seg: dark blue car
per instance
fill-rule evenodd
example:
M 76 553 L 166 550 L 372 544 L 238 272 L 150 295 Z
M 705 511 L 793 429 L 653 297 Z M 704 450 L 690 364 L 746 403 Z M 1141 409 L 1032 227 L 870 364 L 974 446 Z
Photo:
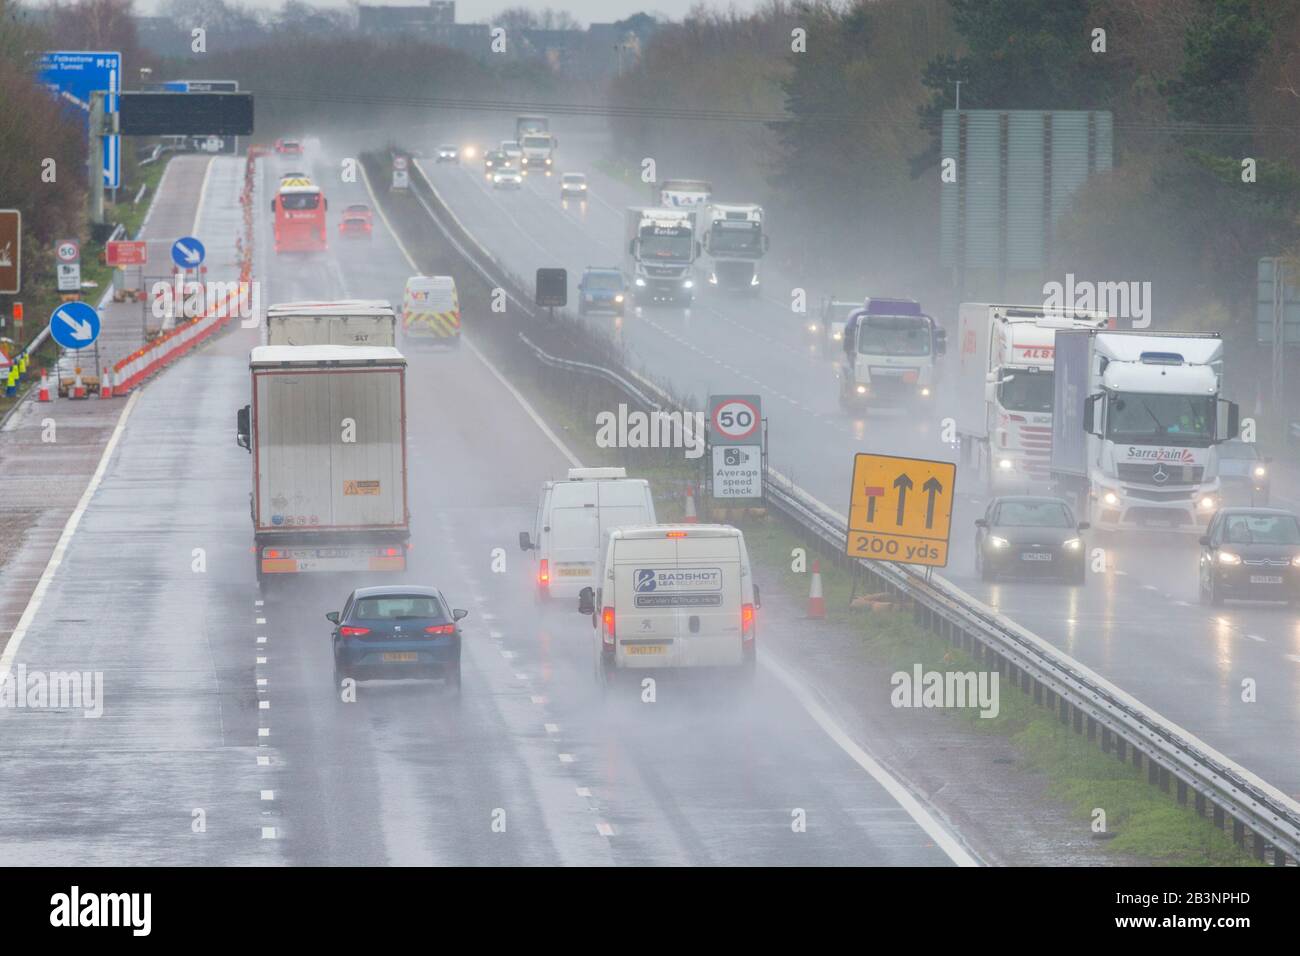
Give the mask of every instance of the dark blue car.
M 435 588 L 412 586 L 378 586 L 353 590 L 341 612 L 330 612 L 325 616 L 335 627 L 332 637 L 335 680 L 336 684 L 349 677 L 359 679 L 443 678 L 452 690 L 458 692 L 460 687 L 461 634 L 458 622 L 468 614 L 466 610 L 450 608 L 441 592 Z
M 623 315 L 626 290 L 623 275 L 618 268 L 587 267 L 584 272 L 578 285 L 578 308 L 580 316 L 591 312 L 609 312 L 619 315 Z

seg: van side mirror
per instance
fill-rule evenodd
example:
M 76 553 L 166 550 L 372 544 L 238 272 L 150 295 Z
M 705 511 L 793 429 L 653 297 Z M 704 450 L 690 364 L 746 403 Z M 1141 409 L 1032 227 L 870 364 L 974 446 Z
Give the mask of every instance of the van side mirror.
M 340 613 L 337 611 L 330 611 L 332 612 L 327 612 L 325 616 L 327 620 L 334 624 L 338 625 L 340 618 Z
M 635 257 L 637 253 L 636 251 L 637 247 L 637 239 L 634 238 L 629 241 L 628 250 L 629 254 Z
M 276 200 L 273 198 L 270 202 L 270 208 L 273 213 L 276 211 Z
M 592 587 L 585 587 L 579 592 L 578 599 L 578 612 L 585 615 L 591 615 L 595 613 L 595 595 Z
M 981 517 L 976 519 L 974 523 L 977 527 L 985 528 L 988 527 L 988 523 L 986 519 Z
M 529 532 L 525 531 L 519 532 L 519 545 L 521 550 L 526 552 L 534 549 L 534 545 L 531 541 Z
M 1090 522 L 1086 521 L 1080 521 L 1076 526 L 1078 531 L 1086 531 L 1091 527 Z
M 454 621 L 459 621 L 468 616 L 468 610 L 464 609 L 453 609 L 452 614 Z
M 1203 535 L 1199 537 L 1198 541 L 1201 546 L 1208 547 L 1210 546 L 1210 539 L 1208 535 Z
M 237 444 L 251 452 L 251 446 L 250 442 L 251 432 L 250 422 L 251 406 L 246 405 L 237 411 Z
M 941 356 L 946 354 L 946 347 L 947 331 L 942 328 L 936 328 L 934 335 L 934 351 L 937 356 Z

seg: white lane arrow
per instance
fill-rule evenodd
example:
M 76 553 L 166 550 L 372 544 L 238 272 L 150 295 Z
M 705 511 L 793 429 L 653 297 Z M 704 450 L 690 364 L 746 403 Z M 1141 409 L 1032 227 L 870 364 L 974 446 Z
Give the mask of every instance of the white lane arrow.
M 177 241 L 177 248 L 188 263 L 195 265 L 199 263 L 201 258 L 198 251 Z
M 60 312 L 59 317 L 62 321 L 68 324 L 72 329 L 72 337 L 78 341 L 84 341 L 93 338 L 93 326 L 87 321 L 80 321 L 71 317 L 66 313 Z

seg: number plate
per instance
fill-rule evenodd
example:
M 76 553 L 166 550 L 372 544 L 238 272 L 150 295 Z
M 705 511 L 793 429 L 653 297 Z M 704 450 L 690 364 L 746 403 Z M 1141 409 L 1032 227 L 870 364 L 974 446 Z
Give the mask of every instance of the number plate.
M 385 663 L 414 662 L 418 662 L 418 654 L 414 652 L 400 652 L 396 653 L 382 653 L 382 661 Z
M 625 653 L 629 655 L 661 655 L 666 653 L 666 647 L 663 645 L 631 645 L 625 647 Z
M 1025 552 L 1020 555 L 1023 561 L 1052 561 L 1053 555 L 1049 552 Z
M 565 576 L 570 577 L 577 576 L 588 577 L 592 574 L 589 568 L 557 568 L 557 576 Z
M 1250 577 L 1250 583 L 1255 584 L 1281 584 L 1283 580 L 1281 576 L 1269 575 L 1256 575 L 1252 574 Z

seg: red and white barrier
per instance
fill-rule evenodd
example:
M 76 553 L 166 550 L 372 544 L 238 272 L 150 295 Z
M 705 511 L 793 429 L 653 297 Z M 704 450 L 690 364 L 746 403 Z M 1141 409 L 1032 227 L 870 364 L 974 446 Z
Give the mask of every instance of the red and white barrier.
M 241 293 L 237 290 L 199 317 L 178 326 L 155 339 L 131 355 L 112 366 L 117 394 L 125 394 L 149 377 L 189 351 L 225 326 L 237 313 Z M 251 294 L 246 294 L 245 301 L 251 301 Z M 241 280 L 242 287 L 247 280 Z

